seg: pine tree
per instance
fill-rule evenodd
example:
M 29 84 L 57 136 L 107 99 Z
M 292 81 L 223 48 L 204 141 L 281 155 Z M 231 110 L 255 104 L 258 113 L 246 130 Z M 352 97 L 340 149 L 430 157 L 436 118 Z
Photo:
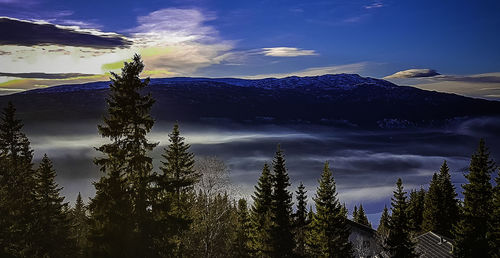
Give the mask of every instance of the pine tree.
M 89 246 L 88 242 L 89 226 L 89 218 L 87 212 L 87 208 L 83 201 L 80 193 L 78 193 L 74 208 L 71 211 L 71 234 L 76 246 L 76 257 L 88 257 L 88 250 Z
M 131 63 L 125 62 L 121 75 L 112 73 L 109 97 L 106 99 L 108 106 L 108 114 L 104 118 L 104 124 L 98 126 L 99 133 L 104 137 L 109 138 L 111 142 L 96 148 L 104 155 L 95 159 L 95 162 L 105 174 L 96 185 L 96 195 L 90 206 L 95 224 L 93 242 L 94 249 L 103 251 L 106 256 L 123 253 L 129 248 L 128 256 L 152 256 L 154 252 L 151 246 L 153 242 L 151 238 L 153 227 L 150 209 L 152 196 L 151 186 L 152 180 L 152 159 L 147 155 L 157 144 L 149 142 L 146 138 L 154 123 L 150 111 L 154 101 L 150 94 L 144 95 L 139 92 L 149 84 L 149 78 L 143 81 L 139 77 L 144 67 L 139 55 L 135 55 Z M 117 245 L 120 239 L 124 240 L 121 245 Z
M 496 258 L 500 257 L 500 170 L 495 179 L 496 185 L 493 190 L 493 201 L 492 199 L 493 211 L 491 217 L 490 226 L 488 236 L 490 247 L 490 253 L 491 257 L 495 257 Z
M 464 199 L 461 218 L 455 230 L 455 235 L 456 247 L 454 250 L 456 257 L 488 257 L 489 253 L 489 245 L 487 235 L 490 220 L 492 212 L 492 186 L 490 182 L 490 174 L 494 169 L 494 163 L 490 160 L 489 153 L 484 141 L 481 138 L 478 149 L 472 156 L 469 167 L 469 173 L 465 176 L 469 183 L 462 185 L 464 192 Z
M 234 250 L 233 257 L 251 257 L 251 241 L 250 237 L 251 231 L 251 226 L 250 215 L 248 211 L 246 199 L 241 199 L 238 201 L 237 216 L 237 221 L 235 233 L 236 237 L 234 242 L 235 242 L 233 250 Z
M 389 225 L 390 217 L 388 211 L 387 206 L 384 206 L 384 208 L 381 217 L 379 221 L 379 225 L 377 229 L 378 234 L 382 237 L 382 241 L 383 240 L 386 238 L 387 238 L 389 231 Z
M 356 220 L 358 216 L 358 209 L 356 205 L 355 205 L 353 209 L 352 217 L 353 221 L 357 221 Z
M 35 220 L 36 216 L 35 180 L 35 172 L 32 161 L 33 155 L 28 138 L 22 131 L 23 123 L 15 117 L 16 109 L 10 101 L 3 111 L 0 126 L 0 193 L 2 193 L 0 205 L 0 211 L 4 211 L 1 216 L 0 243 L 0 255 L 3 251 L 6 255 L 21 256 L 32 256 L 36 255 L 36 241 Z
M 63 202 L 65 198 L 59 195 L 62 188 L 58 187 L 55 181 L 56 174 L 51 161 L 45 154 L 36 173 L 36 180 L 37 184 L 35 188 L 37 203 L 36 221 L 37 229 L 37 255 L 44 257 L 59 257 L 70 256 L 74 249 L 74 244 L 70 236 L 70 220 L 66 212 L 68 204 Z
M 435 233 L 442 234 L 442 232 L 437 232 L 442 228 L 441 224 L 443 219 L 440 213 L 441 209 L 440 186 L 439 178 L 437 173 L 434 173 L 429 185 L 429 188 L 424 200 L 424 206 L 422 226 L 422 230 L 426 232 L 429 231 L 434 231 Z
M 371 228 L 371 225 L 366 215 L 363 207 L 361 203 L 357 212 L 357 215 L 355 219 L 353 220 L 356 222 L 369 227 Z
M 451 180 L 451 176 L 446 161 L 444 161 L 442 166 L 438 177 L 440 182 L 441 196 L 441 205 L 440 209 L 442 218 L 440 224 L 440 228 L 436 231 L 444 236 L 453 237 L 453 229 L 457 224 L 460 218 L 460 209 L 455 188 Z
M 272 223 L 271 232 L 272 256 L 275 257 L 289 257 L 293 256 L 293 249 L 295 246 L 292 230 L 292 194 L 287 189 L 290 185 L 288 173 L 285 166 L 285 159 L 279 145 L 273 161 L 273 177 L 272 183 L 273 189 L 271 210 L 272 214 L 271 219 Z
M 394 191 L 394 196 L 391 200 L 391 208 L 392 214 L 389 223 L 389 232 L 388 236 L 385 240 L 384 247 L 388 254 L 392 257 L 399 257 L 404 258 L 417 257 L 415 250 L 415 245 L 411 240 L 409 223 L 408 218 L 406 213 L 407 209 L 406 192 L 404 192 L 401 178 L 398 178 L 396 191 Z
M 298 189 L 296 192 L 297 207 L 296 211 L 294 215 L 294 232 L 296 245 L 295 250 L 296 255 L 300 257 L 306 257 L 306 241 L 307 219 L 307 198 L 306 194 L 307 192 L 302 182 L 298 185 Z
M 199 180 L 201 175 L 194 170 L 194 154 L 189 151 L 190 145 L 184 142 L 184 137 L 181 136 L 178 124 L 175 123 L 172 131 L 169 135 L 170 144 L 164 150 L 162 165 L 160 168 L 162 172 L 157 178 L 158 184 L 158 190 L 160 194 L 155 211 L 157 217 L 161 218 L 163 227 L 163 236 L 161 242 L 176 256 L 181 256 L 183 248 L 181 238 L 182 233 L 189 229 L 189 226 L 193 219 L 190 213 L 191 207 L 190 200 L 194 199 L 194 184 Z
M 317 257 L 351 257 L 353 253 L 351 244 L 348 239 L 350 231 L 347 221 L 347 213 L 342 207 L 338 200 L 334 178 L 329 168 L 328 162 L 326 162 L 320 179 L 319 184 L 314 201 L 316 205 L 316 212 L 310 225 L 310 231 L 307 244 L 312 256 Z
M 271 218 L 272 195 L 272 177 L 270 169 L 268 165 L 264 164 L 261 175 L 258 180 L 253 196 L 253 205 L 251 210 L 252 232 L 252 251 L 259 257 L 269 257 L 271 250 L 271 244 L 270 246 L 271 238 L 270 234 L 271 224 L 270 216 Z
M 422 187 L 419 191 L 411 190 L 409 197 L 407 212 L 409 220 L 409 225 L 412 233 L 417 234 L 422 231 L 422 227 L 424 207 L 425 199 L 425 191 Z

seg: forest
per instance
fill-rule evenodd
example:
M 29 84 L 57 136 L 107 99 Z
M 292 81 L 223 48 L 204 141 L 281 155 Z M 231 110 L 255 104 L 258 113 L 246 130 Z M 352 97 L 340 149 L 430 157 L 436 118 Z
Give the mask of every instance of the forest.
M 263 164 L 262 171 L 251 197 L 238 199 L 230 188 L 228 168 L 223 161 L 213 157 L 194 157 L 176 122 L 169 136 L 169 144 L 163 151 L 161 166 L 156 170 L 149 154 L 158 144 L 147 139 L 155 121 L 150 112 L 155 100 L 144 91 L 150 79 L 139 79 L 144 66 L 140 56 L 136 56 L 122 68 L 121 74 L 112 73 L 109 95 L 107 99 L 107 112 L 98 128 L 99 134 L 108 141 L 95 149 L 100 153 L 93 161 L 103 175 L 94 184 L 96 195 L 86 202 L 79 194 L 76 203 L 70 207 L 60 192 L 62 188 L 56 182 L 57 175 L 49 156 L 44 155 L 39 165 L 33 162 L 34 151 L 27 136 L 23 132 L 23 122 L 17 118 L 14 104 L 10 103 L 2 110 L 0 126 L 0 257 L 353 257 L 358 246 L 349 241 L 350 229 L 348 220 L 371 227 L 361 203 L 350 213 L 338 197 L 333 170 L 325 161 L 312 202 L 308 203 L 307 191 L 302 183 L 296 190 L 292 189 L 286 165 L 285 155 L 279 144 L 271 164 Z M 385 207 L 376 232 L 386 257 L 419 257 L 415 247 L 415 236 L 424 232 L 432 231 L 454 240 L 454 257 L 500 257 L 500 179 L 497 166 L 491 157 L 485 142 L 482 138 L 471 158 L 465 177 L 467 182 L 462 185 L 464 199 L 459 199 L 446 160 L 433 176 L 428 188 L 404 190 L 402 178 L 396 180 L 390 207 Z

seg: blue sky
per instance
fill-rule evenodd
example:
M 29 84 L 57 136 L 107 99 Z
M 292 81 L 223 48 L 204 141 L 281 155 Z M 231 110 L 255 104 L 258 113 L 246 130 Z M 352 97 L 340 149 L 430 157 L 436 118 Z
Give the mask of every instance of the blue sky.
M 397 1 L 393 0 L 267 1 L 90 1 L 0 0 L 0 89 L 13 91 L 54 85 L 107 79 L 107 72 L 119 69 L 120 64 L 136 52 L 143 54 L 147 72 L 143 75 L 154 77 L 179 76 L 234 77 L 260 78 L 347 72 L 380 78 L 384 77 L 397 83 L 416 86 L 421 88 L 495 99 L 500 98 L 500 34 L 496 32 L 500 26 L 500 1 Z M 409 69 L 425 69 L 415 73 L 392 74 Z M 43 74 L 60 74 L 63 79 L 46 78 Z M 25 74 L 37 72 L 39 79 Z M 424 71 L 436 71 L 430 76 Z

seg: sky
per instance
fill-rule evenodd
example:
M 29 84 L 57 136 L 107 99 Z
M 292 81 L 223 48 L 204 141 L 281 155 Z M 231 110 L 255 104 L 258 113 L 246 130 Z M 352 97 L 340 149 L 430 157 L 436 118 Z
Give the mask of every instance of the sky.
M 421 88 L 491 99 L 500 99 L 500 34 L 496 33 L 500 24 L 500 2 L 495 0 L 459 1 L 336 0 L 322 1 L 213 1 L 209 0 L 137 1 L 92 1 L 8 0 L 0 0 L 0 94 L 7 94 L 33 88 L 93 81 L 107 80 L 110 72 L 117 71 L 136 53 L 141 54 L 146 66 L 143 76 L 158 77 L 184 76 L 261 78 L 269 77 L 308 76 L 332 73 L 356 73 L 360 75 L 386 79 L 402 85 L 411 85 Z

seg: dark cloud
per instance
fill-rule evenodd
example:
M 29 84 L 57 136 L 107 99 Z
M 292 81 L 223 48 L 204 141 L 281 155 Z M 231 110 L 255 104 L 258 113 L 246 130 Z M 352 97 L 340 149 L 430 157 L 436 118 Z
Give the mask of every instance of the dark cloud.
M 10 77 L 23 78 L 28 78 L 49 79 L 64 79 L 77 77 L 84 76 L 91 76 L 95 74 L 91 74 L 71 73 L 8 73 L 0 72 L 0 76 Z
M 90 31 L 79 30 L 69 27 L 58 26 L 47 23 L 37 23 L 28 21 L 6 18 L 0 18 L 0 45 L 7 45 L 31 46 L 42 45 L 59 45 L 64 46 L 87 47 L 102 49 L 119 48 L 127 47 L 132 43 L 127 39 L 120 35 L 112 33 L 97 33 Z

